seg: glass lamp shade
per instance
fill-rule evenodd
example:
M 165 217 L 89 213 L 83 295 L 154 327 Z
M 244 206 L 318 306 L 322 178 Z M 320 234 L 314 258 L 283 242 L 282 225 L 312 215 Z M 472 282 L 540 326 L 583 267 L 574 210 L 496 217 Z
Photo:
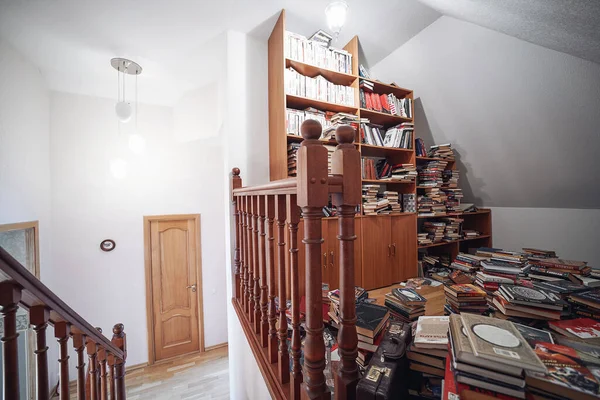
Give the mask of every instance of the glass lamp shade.
M 117 117 L 121 123 L 126 123 L 131 119 L 132 115 L 132 108 L 130 104 L 126 102 L 118 102 L 115 106 L 115 110 Z
M 329 29 L 337 35 L 341 30 L 346 20 L 347 13 L 348 9 L 348 4 L 344 1 L 335 1 L 326 6 L 325 12 Z

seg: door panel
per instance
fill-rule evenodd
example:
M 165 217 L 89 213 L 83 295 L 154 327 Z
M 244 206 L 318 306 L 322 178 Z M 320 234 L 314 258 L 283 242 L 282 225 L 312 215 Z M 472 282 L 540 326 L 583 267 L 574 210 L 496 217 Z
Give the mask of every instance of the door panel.
M 375 216 L 371 217 L 363 217 L 361 223 L 362 248 L 363 252 L 362 257 L 362 283 L 364 288 L 368 290 L 384 286 L 389 284 L 391 274 L 390 270 L 390 259 L 391 239 L 390 237 L 391 223 L 389 216 Z
M 391 278 L 393 283 L 404 281 L 409 278 L 417 276 L 417 244 L 415 232 L 416 232 L 416 215 L 392 217 L 391 228 L 392 252 L 392 259 Z
M 200 279 L 197 275 L 197 257 L 196 238 L 198 234 L 193 218 L 184 220 L 159 220 L 150 222 L 151 263 L 154 339 L 155 360 L 159 360 L 200 350 L 198 300 Z

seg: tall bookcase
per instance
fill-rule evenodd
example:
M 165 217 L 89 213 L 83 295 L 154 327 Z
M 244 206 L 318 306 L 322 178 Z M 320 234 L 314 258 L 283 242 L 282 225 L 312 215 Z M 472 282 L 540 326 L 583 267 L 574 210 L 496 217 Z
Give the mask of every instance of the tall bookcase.
M 412 123 L 413 119 L 361 108 L 359 96 L 359 80 L 373 82 L 373 92 L 381 94 L 393 94 L 398 98 L 408 98 L 413 100 L 413 91 L 393 85 L 389 85 L 375 80 L 359 77 L 359 43 L 356 35 L 342 48 L 352 55 L 351 73 L 342 73 L 285 57 L 286 23 L 283 9 L 268 40 L 269 139 L 269 163 L 271 180 L 288 178 L 288 145 L 303 140 L 299 136 L 287 134 L 286 125 L 286 108 L 301 110 L 312 107 L 322 111 L 342 112 L 369 119 L 371 123 L 382 125 L 386 128 L 405 122 Z M 388 285 L 417 276 L 418 251 L 426 249 L 417 245 L 418 218 L 415 212 L 384 215 L 357 215 L 357 247 L 355 264 L 357 269 L 356 284 L 371 289 Z M 320 75 L 335 84 L 354 87 L 354 106 L 343 105 L 287 94 L 285 88 L 285 69 L 291 67 L 304 76 L 314 77 Z M 355 143 L 362 157 L 373 157 L 386 158 L 390 164 L 404 163 L 416 165 L 424 159 L 415 157 L 415 139 L 418 126 L 412 134 L 410 149 L 405 149 L 374 146 L 360 143 L 360 137 L 356 138 Z M 323 234 L 325 241 L 323 259 L 323 280 L 334 286 L 338 280 L 334 249 L 335 238 L 334 231 L 336 217 L 328 217 L 324 223 Z M 402 194 L 417 194 L 416 182 L 384 181 L 363 179 L 362 184 L 377 184 Z M 457 242 L 438 246 L 430 252 L 442 251 L 446 245 L 456 253 L 465 246 Z M 303 261 L 301 257 L 300 272 L 303 276 Z M 485 231 L 491 235 L 491 224 Z M 490 235 L 489 241 L 481 245 L 491 245 Z M 473 219 L 473 224 L 479 223 L 478 219 Z

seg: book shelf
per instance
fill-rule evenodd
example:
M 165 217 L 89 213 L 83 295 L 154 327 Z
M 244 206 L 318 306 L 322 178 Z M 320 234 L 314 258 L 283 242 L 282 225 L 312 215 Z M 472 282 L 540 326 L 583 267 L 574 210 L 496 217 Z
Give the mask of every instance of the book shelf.
M 409 99 L 413 105 L 413 90 L 359 76 L 359 41 L 356 35 L 342 49 L 352 55 L 351 73 L 340 72 L 286 57 L 285 49 L 286 37 L 285 10 L 282 10 L 270 36 L 268 42 L 269 141 L 270 180 L 288 179 L 288 145 L 301 143 L 302 138 L 287 131 L 286 109 L 303 110 L 310 107 L 326 112 L 342 112 L 369 119 L 370 123 L 382 126 L 386 129 L 402 123 L 412 123 L 414 119 L 367 109 L 361 107 L 359 82 L 364 80 L 372 83 L 374 94 L 392 94 L 399 99 Z M 357 243 L 359 257 L 355 261 L 356 268 L 362 272 L 356 283 L 369 290 L 399 282 L 417 276 L 418 251 L 425 248 L 417 245 L 418 218 L 416 211 L 381 215 L 357 215 Z M 314 78 L 320 75 L 334 84 L 352 87 L 354 91 L 354 105 L 344 105 L 286 93 L 285 70 L 290 67 L 304 76 Z M 415 157 L 415 139 L 418 127 L 414 128 L 409 149 L 376 146 L 362 143 L 360 136 L 354 140 L 362 158 L 385 158 L 389 164 L 412 164 L 416 167 L 422 160 L 434 160 L 427 157 Z M 415 182 L 362 179 L 363 185 L 382 185 L 381 190 L 397 191 L 399 195 L 412 194 L 416 197 L 419 190 Z M 458 241 L 450 244 L 437 244 L 429 249 L 436 251 L 454 246 L 456 255 L 460 248 L 467 248 L 467 242 Z M 491 236 L 487 239 L 482 237 L 474 240 L 482 245 L 491 245 Z M 331 265 L 323 272 L 324 280 L 330 273 Z M 336 145 L 335 141 L 323 140 L 324 145 Z M 327 218 L 335 223 L 336 216 Z M 490 228 L 484 232 L 491 235 L 491 220 Z M 335 284 L 336 280 L 332 278 L 330 283 Z

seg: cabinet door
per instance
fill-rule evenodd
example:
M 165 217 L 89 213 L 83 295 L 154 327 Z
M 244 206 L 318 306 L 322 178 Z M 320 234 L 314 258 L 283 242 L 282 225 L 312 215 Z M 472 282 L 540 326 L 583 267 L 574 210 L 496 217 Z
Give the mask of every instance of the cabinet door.
M 362 257 L 361 224 L 362 218 L 358 217 L 355 217 L 355 234 L 357 238 L 354 242 L 354 251 L 355 285 L 362 287 Z
M 418 258 L 417 251 L 417 242 L 415 233 L 417 229 L 416 225 L 417 223 L 415 215 L 408 215 L 404 216 L 395 216 L 391 218 L 391 240 L 392 244 L 391 271 L 391 279 L 393 283 L 404 281 L 409 278 L 417 276 L 417 262 Z
M 391 218 L 388 216 L 370 216 L 362 218 L 361 225 L 362 253 L 362 284 L 364 288 L 368 290 L 388 285 L 391 283 L 390 261 L 391 257 L 391 240 L 390 236 L 391 224 Z
M 339 241 L 337 237 L 338 218 L 325 220 L 323 222 L 323 226 L 325 242 L 324 251 L 326 251 L 326 256 L 327 262 L 325 270 L 327 279 L 325 282 L 329 284 L 330 290 L 339 289 Z

